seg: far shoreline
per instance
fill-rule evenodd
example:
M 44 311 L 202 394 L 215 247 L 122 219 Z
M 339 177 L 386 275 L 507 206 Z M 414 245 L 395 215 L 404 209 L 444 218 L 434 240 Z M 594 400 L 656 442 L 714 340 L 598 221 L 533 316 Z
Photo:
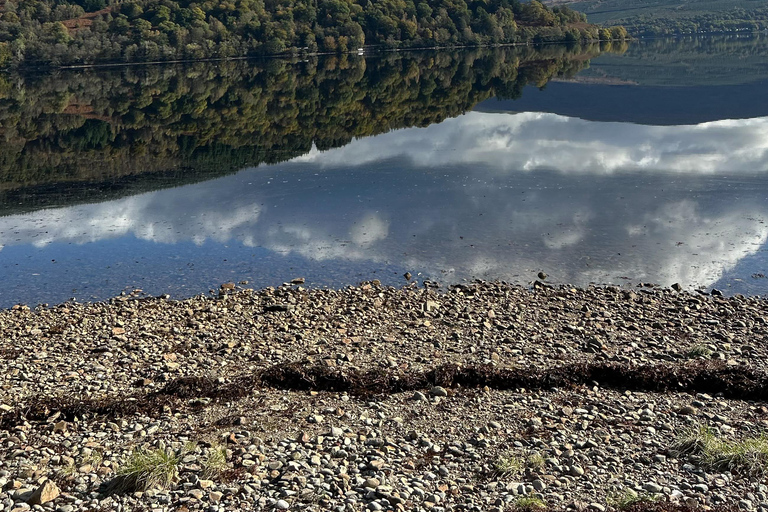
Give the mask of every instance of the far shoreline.
M 367 57 L 383 54 L 396 53 L 454 51 L 459 50 L 527 47 L 593 45 L 606 43 L 625 42 L 630 44 L 635 38 L 628 39 L 594 40 L 587 40 L 575 42 L 559 41 L 550 41 L 538 43 L 528 42 L 481 45 L 459 45 L 392 48 L 381 46 L 365 46 L 363 52 L 356 50 L 351 50 L 344 52 L 283 53 L 233 57 L 198 59 L 185 59 L 127 62 L 112 62 L 72 65 L 52 66 L 32 64 L 22 67 L 11 67 L 2 71 L 19 73 L 48 72 L 68 70 L 108 69 L 143 66 L 154 66 L 205 63 L 218 63 L 238 61 L 256 61 L 305 59 L 311 57 L 354 56 Z

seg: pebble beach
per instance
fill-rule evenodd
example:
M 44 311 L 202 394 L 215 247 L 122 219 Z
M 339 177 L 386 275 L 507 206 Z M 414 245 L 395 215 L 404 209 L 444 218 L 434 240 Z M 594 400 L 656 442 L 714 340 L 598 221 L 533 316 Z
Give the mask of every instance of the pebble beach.
M 768 512 L 768 449 L 759 444 L 767 425 L 768 302 L 760 298 L 644 286 L 576 288 L 537 282 L 528 288 L 499 282 L 479 282 L 438 290 L 414 286 L 386 287 L 375 281 L 337 290 L 309 289 L 298 279 L 279 287 L 252 291 L 227 282 L 216 295 L 177 300 L 128 294 L 103 303 L 17 306 L 0 312 L 0 511 L 232 511 L 236 510 L 401 511 L 623 510 L 633 506 L 651 510 L 720 509 Z M 737 458 L 715 459 L 690 440 L 703 431 L 719 442 L 720 451 L 748 445 L 749 464 Z M 139 464 L 141 456 L 165 458 L 153 477 Z

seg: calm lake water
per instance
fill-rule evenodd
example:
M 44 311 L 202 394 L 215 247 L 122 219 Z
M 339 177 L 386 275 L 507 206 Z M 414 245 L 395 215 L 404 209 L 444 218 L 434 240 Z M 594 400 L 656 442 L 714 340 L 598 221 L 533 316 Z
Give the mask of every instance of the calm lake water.
M 639 42 L 627 48 L 531 48 L 185 66 L 145 67 L 0 78 L 0 306 L 108 299 L 125 290 L 182 297 L 209 292 L 228 280 L 262 288 L 305 276 L 308 286 L 339 287 L 374 279 L 397 286 L 406 284 L 403 273 L 446 285 L 478 278 L 528 284 L 543 270 L 553 283 L 673 284 L 747 294 L 768 293 L 768 39 L 755 37 Z

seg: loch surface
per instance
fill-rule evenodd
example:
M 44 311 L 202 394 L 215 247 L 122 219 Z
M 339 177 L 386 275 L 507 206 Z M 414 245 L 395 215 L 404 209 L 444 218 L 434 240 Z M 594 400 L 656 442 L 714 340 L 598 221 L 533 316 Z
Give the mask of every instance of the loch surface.
M 374 279 L 396 286 L 407 284 L 402 274 L 444 285 L 475 279 L 495 279 L 527 285 L 543 270 L 551 283 L 635 285 L 639 283 L 721 289 L 724 293 L 764 294 L 768 289 L 766 253 L 768 206 L 768 96 L 768 45 L 761 38 L 636 43 L 627 48 L 524 48 L 319 59 L 132 68 L 107 71 L 64 72 L 9 81 L 0 100 L 0 132 L 5 141 L 0 152 L 0 306 L 101 300 L 140 288 L 144 294 L 185 297 L 216 290 L 224 282 L 246 282 L 253 287 L 277 285 L 296 277 L 306 277 L 306 286 L 339 287 Z

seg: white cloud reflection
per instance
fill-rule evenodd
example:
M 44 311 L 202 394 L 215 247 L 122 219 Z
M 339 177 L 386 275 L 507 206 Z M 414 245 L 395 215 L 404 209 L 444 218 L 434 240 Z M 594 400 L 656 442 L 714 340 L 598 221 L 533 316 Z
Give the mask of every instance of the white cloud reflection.
M 103 203 L 62 208 L 0 218 L 0 247 L 27 244 L 42 248 L 54 243 L 82 244 L 129 236 L 156 243 L 203 242 L 237 243 L 317 260 L 343 259 L 378 265 L 387 263 L 429 272 L 443 282 L 473 277 L 526 281 L 542 268 L 558 281 L 585 284 L 590 281 L 615 282 L 625 275 L 636 280 L 703 286 L 712 284 L 744 258 L 757 252 L 768 238 L 765 179 L 726 181 L 719 174 L 768 171 L 768 118 L 716 122 L 696 126 L 664 127 L 590 122 L 548 114 L 525 113 L 516 115 L 471 113 L 424 129 L 407 129 L 352 142 L 343 148 L 311 153 L 289 163 L 252 170 L 210 182 L 154 192 Z
M 678 173 L 716 173 L 740 171 L 764 171 L 768 169 L 768 118 L 716 121 L 697 125 L 675 126 L 652 126 L 623 123 L 600 123 L 546 113 L 494 114 L 472 112 L 424 129 L 408 129 L 396 131 L 376 137 L 357 140 L 342 148 L 324 152 L 315 149 L 295 161 L 316 163 L 324 167 L 355 164 L 363 165 L 388 158 L 406 156 L 414 166 L 432 168 L 465 164 L 483 164 L 498 170 L 511 171 L 556 170 L 560 172 L 599 173 L 613 173 L 622 171 L 659 170 Z

